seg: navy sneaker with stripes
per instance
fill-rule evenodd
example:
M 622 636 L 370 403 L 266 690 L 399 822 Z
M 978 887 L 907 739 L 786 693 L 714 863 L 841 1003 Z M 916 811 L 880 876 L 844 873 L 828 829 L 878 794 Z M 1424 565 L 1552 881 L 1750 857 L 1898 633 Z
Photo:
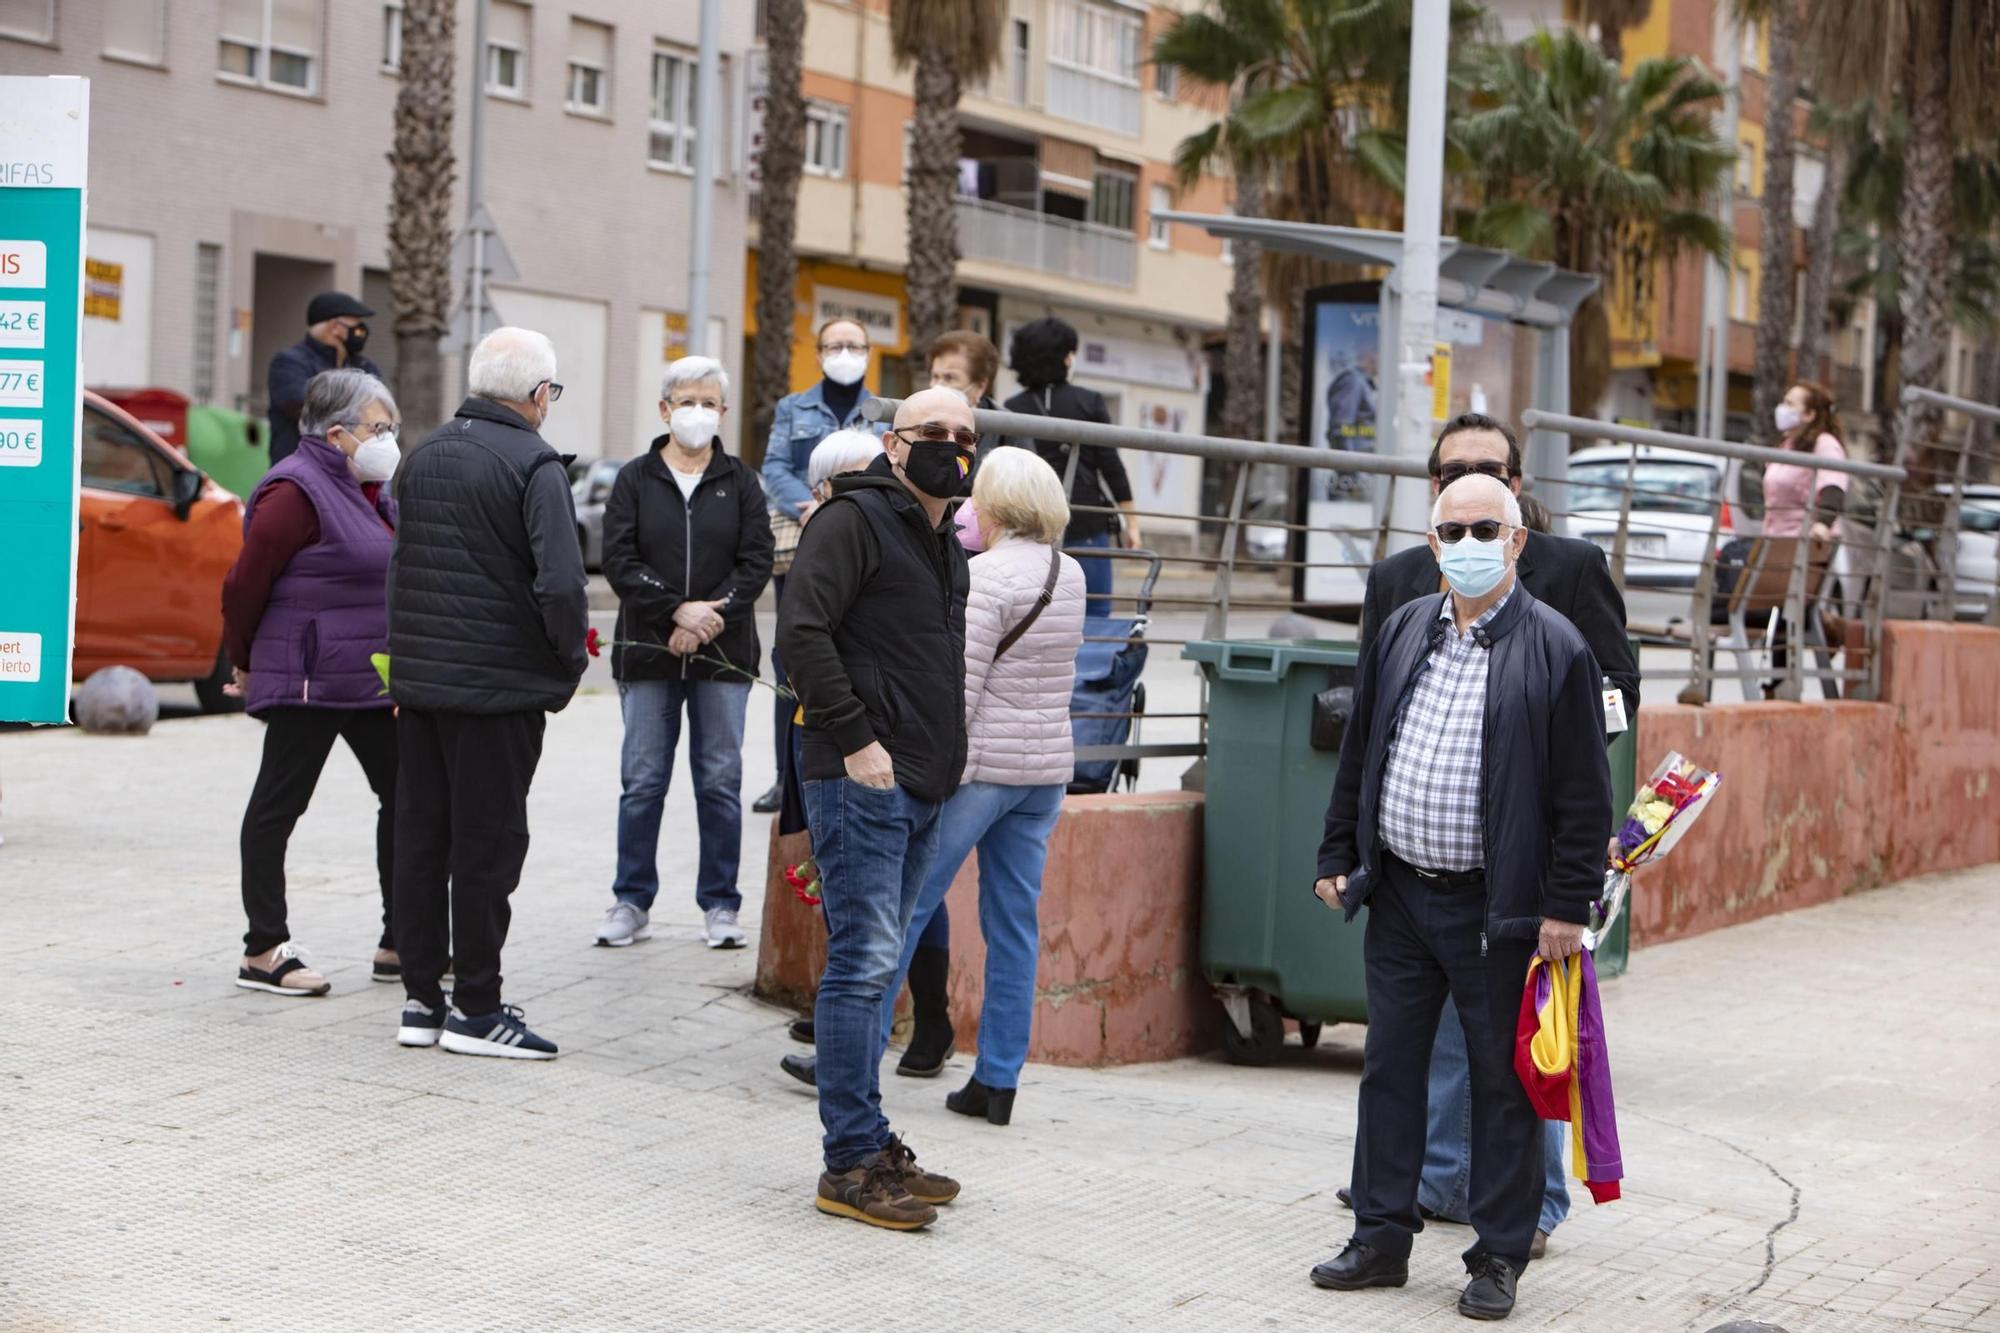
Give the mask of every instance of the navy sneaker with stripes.
M 519 1007 L 508 1005 L 495 1012 L 483 1015 L 468 1016 L 453 1008 L 445 1022 L 440 1043 L 445 1051 L 461 1054 L 518 1059 L 547 1060 L 558 1055 L 557 1045 L 533 1033 L 523 1021 L 523 1012 Z
M 399 1044 L 406 1047 L 429 1047 L 437 1045 L 446 1020 L 446 1007 L 443 1003 L 433 1009 L 412 998 L 405 1001 L 400 1017 L 397 1038 Z

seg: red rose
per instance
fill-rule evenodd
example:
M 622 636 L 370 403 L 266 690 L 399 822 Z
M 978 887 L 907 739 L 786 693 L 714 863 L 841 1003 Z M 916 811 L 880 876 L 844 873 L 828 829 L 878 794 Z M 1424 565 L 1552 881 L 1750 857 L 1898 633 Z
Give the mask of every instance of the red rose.
M 601 655 L 602 642 L 599 631 L 595 626 L 588 629 L 586 640 L 586 646 L 589 657 L 597 657 Z

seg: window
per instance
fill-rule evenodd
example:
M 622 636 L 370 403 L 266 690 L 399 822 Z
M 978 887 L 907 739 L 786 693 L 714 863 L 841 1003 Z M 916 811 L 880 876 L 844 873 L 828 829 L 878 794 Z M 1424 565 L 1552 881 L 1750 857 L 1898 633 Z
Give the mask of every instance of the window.
M 381 39 L 382 55 L 382 68 L 386 71 L 400 71 L 403 21 L 403 0 L 386 0 L 383 6 Z
M 86 408 L 82 433 L 81 481 L 83 486 L 135 495 L 164 498 L 170 493 L 171 469 L 167 461 L 145 442 L 122 425 L 99 412 Z
M 1027 104 L 1029 97 L 1030 53 L 1030 23 L 1024 19 L 1014 19 L 1011 23 L 1011 36 L 1008 67 L 1009 100 L 1020 105 Z
M 1170 225 L 1160 214 L 1172 208 L 1172 191 L 1167 185 L 1155 184 L 1149 187 L 1148 198 L 1148 243 L 1151 248 L 1165 250 L 1170 249 Z
M 198 245 L 194 305 L 192 388 L 195 402 L 205 404 L 211 402 L 215 395 L 216 332 L 220 283 L 221 246 L 203 243 Z
M 55 34 L 55 0 L 0 0 L 0 36 L 12 37 L 41 42 L 53 42 Z
M 107 0 L 104 13 L 103 50 L 106 55 L 154 64 L 164 62 L 164 0 Z
M 1748 137 L 1739 140 L 1735 172 L 1735 188 L 1738 193 L 1745 194 L 1755 193 L 1757 177 L 1757 143 Z
M 488 15 L 488 35 L 485 65 L 485 90 L 490 95 L 520 100 L 526 100 L 528 88 L 528 55 L 533 11 L 528 6 L 511 0 L 490 0 Z
M 1173 66 L 1157 63 L 1154 67 L 1156 96 L 1165 101 L 1171 102 L 1177 99 L 1177 71 Z
M 1128 169 L 1100 167 L 1095 175 L 1087 220 L 1098 225 L 1129 232 L 1133 230 L 1137 185 L 1136 176 Z
M 570 24 L 568 78 L 566 109 L 575 113 L 607 117 L 610 113 L 609 72 L 611 65 L 612 29 L 606 25 L 573 17 Z
M 846 107 L 810 101 L 806 108 L 806 127 L 804 171 L 808 174 L 837 178 L 845 175 L 849 114 Z
M 222 0 L 217 69 L 222 77 L 277 90 L 311 94 L 318 92 L 318 72 L 323 26 L 322 0 Z
M 1050 27 L 1045 97 L 1049 113 L 1134 137 L 1140 130 L 1140 75 L 1144 22 L 1136 12 L 1083 0 L 1050 0 Z
M 657 49 L 653 61 L 652 99 L 648 164 L 674 171 L 690 172 L 694 170 L 698 104 L 696 89 L 697 65 L 691 56 Z

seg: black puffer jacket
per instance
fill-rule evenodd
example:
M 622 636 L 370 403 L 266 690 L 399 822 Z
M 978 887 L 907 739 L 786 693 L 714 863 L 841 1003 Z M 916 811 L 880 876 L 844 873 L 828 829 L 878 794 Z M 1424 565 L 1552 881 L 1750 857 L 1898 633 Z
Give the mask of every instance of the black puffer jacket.
M 1118 450 L 1107 446 L 1085 445 L 1082 450 L 1070 496 L 1071 505 L 1107 508 L 1134 499 L 1129 479 Z M 1066 382 L 1019 392 L 1006 401 L 1005 409 L 1014 413 L 1048 416 L 1109 424 L 1109 409 L 1100 393 Z M 1076 512 L 1064 536 L 1067 544 L 1121 529 L 1121 521 L 1114 514 Z M 1009 437 L 1009 443 L 1033 447 L 1055 470 L 1059 478 L 1067 476 L 1071 444 Z
M 805 710 L 801 774 L 807 780 L 845 777 L 845 758 L 878 740 L 890 753 L 899 786 L 921 799 L 942 802 L 957 790 L 967 757 L 965 717 L 965 605 L 969 587 L 968 560 L 949 514 L 937 527 L 898 478 L 884 455 L 861 474 L 835 478 L 835 495 L 806 525 L 780 607 L 777 646 Z
M 1601 892 L 1612 805 L 1599 668 L 1574 627 L 1517 585 L 1504 607 L 1484 628 L 1491 654 L 1486 691 L 1482 781 L 1488 931 L 1496 938 L 1534 937 L 1543 917 L 1587 924 L 1590 904 Z M 1408 603 L 1391 614 L 1363 659 L 1351 721 L 1346 731 L 1318 860 L 1318 877 L 1349 876 L 1344 900 L 1350 920 L 1371 894 L 1381 855 L 1378 820 L 1382 776 L 1405 702 L 1426 665 L 1440 629 L 1441 594 Z
M 515 412 L 487 399 L 472 397 L 402 463 L 395 484 L 401 511 L 387 590 L 392 693 L 398 705 L 422 710 L 490 714 L 537 710 L 558 711 L 568 703 L 586 666 L 587 584 L 564 460 Z
M 713 442 L 706 466 L 691 495 L 684 496 L 661 451 L 673 445 L 662 434 L 647 453 L 627 463 L 619 473 L 604 513 L 604 574 L 621 601 L 612 659 L 614 677 L 621 681 L 724 678 L 742 682 L 756 675 L 761 654 L 753 607 L 770 578 L 774 542 L 762 486 L 753 470 Z M 737 671 L 669 654 L 664 647 L 674 629 L 673 615 L 683 600 L 723 601 L 724 631 L 695 656 L 720 659 Z M 661 644 L 657 649 L 624 646 L 633 642 Z

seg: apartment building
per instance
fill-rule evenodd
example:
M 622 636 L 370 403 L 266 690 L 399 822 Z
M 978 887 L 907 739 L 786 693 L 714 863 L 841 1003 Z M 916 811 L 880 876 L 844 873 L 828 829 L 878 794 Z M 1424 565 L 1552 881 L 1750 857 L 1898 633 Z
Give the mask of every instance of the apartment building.
M 1051 313 L 1076 325 L 1081 341 L 1074 379 L 1104 394 L 1116 422 L 1195 432 L 1205 427 L 1206 343 L 1223 328 L 1230 271 L 1225 248 L 1201 231 L 1153 219 L 1169 207 L 1222 213 L 1229 206 L 1226 183 L 1210 179 L 1178 192 L 1171 163 L 1178 142 L 1214 122 L 1215 98 L 1194 96 L 1146 61 L 1153 37 L 1195 0 L 1148 4 L 1121 0 L 1011 0 L 1004 29 L 1005 55 L 984 86 L 967 90 L 960 107 L 963 138 L 958 204 L 960 323 L 1005 345 L 1013 329 Z M 791 387 L 803 388 L 817 377 L 812 330 L 835 313 L 860 318 L 872 329 L 877 353 L 868 383 L 881 392 L 902 393 L 909 387 L 900 355 L 908 350 L 902 271 L 906 259 L 905 142 L 913 107 L 910 78 L 891 59 L 887 0 L 809 0 L 803 66 L 808 108 L 807 160 L 798 208 L 799 298 Z M 1133 453 L 1126 458 L 1143 509 L 1194 515 L 1201 495 L 1199 460 Z M 1004 370 L 996 392 L 1002 399 L 1018 387 Z
M 210 402 L 262 413 L 269 356 L 301 335 L 306 299 L 329 286 L 355 292 L 377 310 L 368 354 L 395 378 L 387 245 L 393 108 L 399 84 L 402 0 L 0 0 L 0 73 L 88 76 L 92 95 L 88 240 L 90 295 L 83 339 L 87 382 L 95 386 L 161 385 Z M 693 343 L 687 325 L 688 241 L 696 136 L 693 92 L 697 5 L 650 0 L 491 0 L 486 51 L 474 52 L 474 4 L 459 5 L 455 135 L 459 164 L 451 215 L 463 219 L 471 105 L 484 99 L 486 203 L 511 262 L 491 288 L 499 320 L 542 329 L 556 341 L 566 393 L 546 432 L 561 449 L 587 456 L 629 457 L 656 434 L 659 370 Z M 710 328 L 702 342 L 741 371 L 745 190 L 742 152 L 742 58 L 752 45 L 752 5 L 724 5 L 723 144 L 716 201 Z M 459 383 L 455 342 L 447 383 Z

